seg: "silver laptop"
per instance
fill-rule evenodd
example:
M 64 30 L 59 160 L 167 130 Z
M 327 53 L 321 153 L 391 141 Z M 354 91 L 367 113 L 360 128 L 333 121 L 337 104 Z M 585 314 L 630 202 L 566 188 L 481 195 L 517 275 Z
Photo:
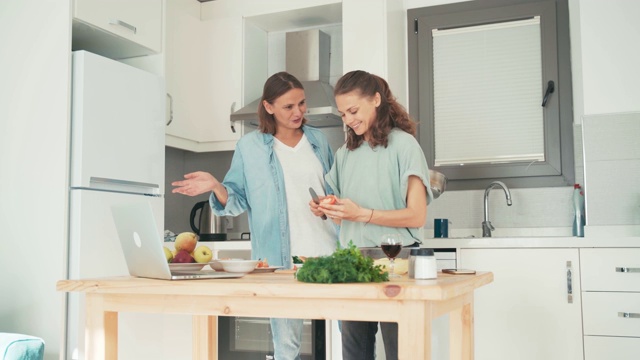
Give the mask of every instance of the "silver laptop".
M 213 271 L 171 271 L 165 257 L 161 238 L 157 231 L 155 219 L 150 204 L 146 202 L 141 202 L 124 205 L 112 206 L 111 210 L 130 275 L 138 277 L 171 280 L 206 279 L 227 278 L 238 278 L 244 276 L 244 273 L 233 273 Z

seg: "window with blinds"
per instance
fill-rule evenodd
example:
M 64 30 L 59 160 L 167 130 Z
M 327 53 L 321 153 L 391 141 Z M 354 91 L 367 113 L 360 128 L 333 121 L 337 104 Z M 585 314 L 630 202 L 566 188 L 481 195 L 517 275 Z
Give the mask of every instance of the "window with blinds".
M 530 19 L 442 30 L 433 28 L 434 127 L 435 133 L 435 166 L 486 163 L 544 161 L 544 134 L 540 87 L 542 75 L 541 69 L 540 20 L 538 16 Z
M 573 124 L 568 0 L 474 0 L 407 10 L 408 30 L 409 112 L 419 123 L 418 139 L 430 166 L 448 177 L 447 190 L 484 189 L 492 180 L 501 180 L 511 188 L 566 186 L 574 183 Z

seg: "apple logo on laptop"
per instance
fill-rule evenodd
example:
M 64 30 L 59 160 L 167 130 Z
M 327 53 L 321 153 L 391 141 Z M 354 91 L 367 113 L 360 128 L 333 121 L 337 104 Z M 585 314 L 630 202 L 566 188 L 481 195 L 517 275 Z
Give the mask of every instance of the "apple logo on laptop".
M 138 233 L 134 231 L 133 236 L 134 241 L 135 245 L 139 248 L 141 248 L 141 241 L 140 237 Z

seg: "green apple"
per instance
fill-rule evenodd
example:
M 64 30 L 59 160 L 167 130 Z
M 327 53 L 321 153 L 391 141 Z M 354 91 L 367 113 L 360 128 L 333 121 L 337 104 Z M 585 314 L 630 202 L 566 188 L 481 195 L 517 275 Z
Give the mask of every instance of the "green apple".
M 172 262 L 174 255 L 170 249 L 166 247 L 163 247 L 164 252 L 167 262 L 170 263 Z
M 196 248 L 193 253 L 193 256 L 197 263 L 207 263 L 212 259 L 213 255 L 212 251 L 208 246 L 202 245 Z

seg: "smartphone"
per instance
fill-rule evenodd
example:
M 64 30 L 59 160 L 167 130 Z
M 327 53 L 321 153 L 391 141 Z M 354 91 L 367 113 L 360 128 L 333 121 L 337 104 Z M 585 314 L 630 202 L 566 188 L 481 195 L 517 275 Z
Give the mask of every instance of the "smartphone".
M 476 272 L 475 270 L 465 269 L 442 269 L 443 274 L 444 273 L 458 275 L 462 275 L 475 274 Z

